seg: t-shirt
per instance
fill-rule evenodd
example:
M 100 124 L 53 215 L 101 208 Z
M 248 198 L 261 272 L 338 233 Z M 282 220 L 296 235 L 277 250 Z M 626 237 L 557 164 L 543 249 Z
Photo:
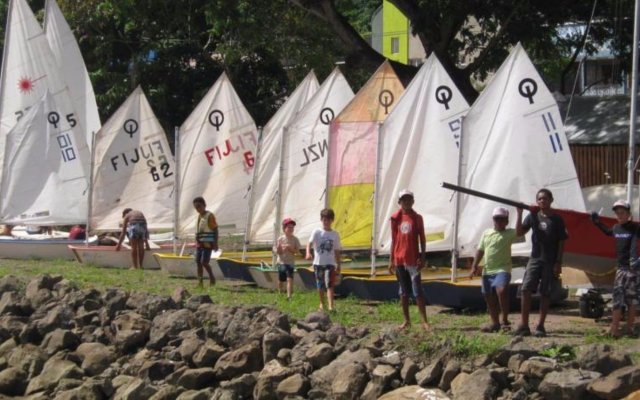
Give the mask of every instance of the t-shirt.
M 506 272 L 510 273 L 512 268 L 511 251 L 511 246 L 518 238 L 515 229 L 508 228 L 500 232 L 493 227 L 484 231 L 479 243 L 478 249 L 483 251 L 485 263 L 483 271 L 483 275 L 493 275 L 502 272 Z
M 391 227 L 394 265 L 416 266 L 419 258 L 419 241 L 426 242 L 423 219 L 421 215 L 412 210 L 406 214 L 401 208 L 391 216 Z
M 523 228 L 528 229 L 532 229 L 532 248 L 530 257 L 534 259 L 539 259 L 547 263 L 556 264 L 559 247 L 559 242 L 568 239 L 568 234 L 563 220 L 561 216 L 557 214 L 552 214 L 548 216 L 544 216 L 539 212 L 534 214 L 530 214 L 526 216 L 522 224 Z
M 205 210 L 203 215 L 198 214 L 198 217 L 196 223 L 196 247 L 201 248 L 212 248 L 212 242 L 208 241 L 200 240 L 202 235 L 214 233 L 216 228 L 218 228 L 217 222 L 214 214 L 209 211 Z
M 631 266 L 637 267 L 638 255 L 638 248 L 637 244 L 640 233 L 640 224 L 630 221 L 623 224 L 615 224 L 612 229 L 606 228 L 599 226 L 604 233 L 615 238 L 616 252 L 619 269 L 625 269 Z
M 286 235 L 282 235 L 277 239 L 276 244 L 273 248 L 277 255 L 277 262 L 281 264 L 295 265 L 295 255 L 299 250 L 301 246 L 300 242 L 296 236 L 287 237 Z M 295 253 L 291 253 L 290 251 L 286 250 L 281 253 L 277 253 L 277 248 L 278 244 L 289 245 L 293 249 Z
M 328 231 L 320 228 L 314 230 L 311 235 L 309 241 L 312 245 L 314 250 L 314 256 L 313 265 L 336 265 L 335 252 L 337 250 L 341 250 L 341 246 L 339 234 L 333 230 Z

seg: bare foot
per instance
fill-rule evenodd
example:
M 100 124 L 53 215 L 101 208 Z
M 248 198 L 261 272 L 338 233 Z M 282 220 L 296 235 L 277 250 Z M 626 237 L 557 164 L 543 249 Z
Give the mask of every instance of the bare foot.
M 214 286 L 216 284 L 216 280 L 212 278 L 211 280 L 210 278 L 209 285 L 210 286 Z
M 324 311 L 324 306 L 321 302 L 320 305 L 318 307 L 318 311 Z
M 405 322 L 397 327 L 397 330 L 400 331 L 408 331 L 410 329 L 411 325 L 410 323 L 405 321 Z
M 431 332 L 432 330 L 432 328 L 429 323 L 425 322 L 423 322 L 422 325 L 423 330 L 426 332 Z

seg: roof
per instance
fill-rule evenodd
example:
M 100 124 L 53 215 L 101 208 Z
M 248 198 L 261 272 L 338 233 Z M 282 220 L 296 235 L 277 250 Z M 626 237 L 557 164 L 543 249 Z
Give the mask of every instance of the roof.
M 570 144 L 624 144 L 628 143 L 630 111 L 630 96 L 592 97 L 574 96 L 571 102 L 569 114 L 564 123 L 567 136 Z M 567 97 L 567 101 L 558 102 L 562 117 L 566 115 L 569 102 Z M 636 141 L 640 144 L 640 137 L 636 129 Z

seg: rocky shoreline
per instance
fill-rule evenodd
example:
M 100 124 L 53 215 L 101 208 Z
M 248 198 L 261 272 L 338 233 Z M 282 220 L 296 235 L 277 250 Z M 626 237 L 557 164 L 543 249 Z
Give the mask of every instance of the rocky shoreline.
M 227 399 L 466 399 L 603 399 L 640 398 L 640 373 L 629 357 L 601 344 L 580 346 L 574 360 L 564 362 L 541 356 L 544 352 L 518 338 L 492 355 L 469 361 L 456 360 L 447 353 L 435 355 L 427 362 L 396 351 L 396 333 L 392 331 L 372 334 L 365 328 L 349 328 L 333 323 L 325 313 L 313 312 L 302 321 L 293 321 L 286 314 L 268 307 L 236 307 L 213 304 L 207 295 L 191 295 L 183 288 L 177 289 L 170 297 L 112 289 L 101 292 L 95 289 L 81 289 L 61 276 L 43 275 L 26 282 L 12 275 L 0 278 L 0 398 L 79 400 L 120 399 L 178 399 L 182 400 Z

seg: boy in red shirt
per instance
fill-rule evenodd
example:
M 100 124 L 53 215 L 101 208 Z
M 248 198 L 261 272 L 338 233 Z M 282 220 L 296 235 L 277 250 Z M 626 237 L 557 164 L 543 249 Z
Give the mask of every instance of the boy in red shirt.
M 401 208 L 391 216 L 391 249 L 389 265 L 389 272 L 396 275 L 399 283 L 399 292 L 404 319 L 404 323 L 398 328 L 404 330 L 409 328 L 411 324 L 409 312 L 409 296 L 411 291 L 415 298 L 422 321 L 424 331 L 432 330 L 427 320 L 424 291 L 421 282 L 421 269 L 425 266 L 426 250 L 426 240 L 422 216 L 413 210 L 414 199 L 412 191 L 404 189 L 399 194 L 399 203 Z

